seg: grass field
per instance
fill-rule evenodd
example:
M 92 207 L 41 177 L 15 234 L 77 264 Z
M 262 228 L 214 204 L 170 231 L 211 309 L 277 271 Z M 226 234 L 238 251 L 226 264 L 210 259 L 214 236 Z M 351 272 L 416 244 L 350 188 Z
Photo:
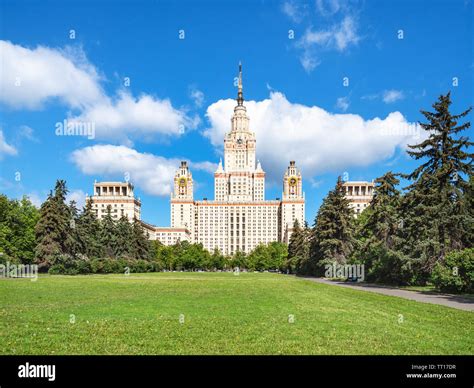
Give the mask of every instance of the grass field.
M 473 313 L 366 292 L 320 284 L 286 275 L 243 273 L 237 276 L 231 273 L 154 273 L 150 274 L 74 276 L 42 276 L 35 282 L 25 279 L 0 279 L 0 354 L 474 354 Z

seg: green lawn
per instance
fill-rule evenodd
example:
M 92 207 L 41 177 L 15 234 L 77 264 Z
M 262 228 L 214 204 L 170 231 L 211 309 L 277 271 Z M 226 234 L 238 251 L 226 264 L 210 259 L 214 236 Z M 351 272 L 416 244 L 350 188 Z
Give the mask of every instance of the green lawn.
M 0 354 L 474 354 L 473 313 L 355 290 L 321 284 L 285 275 L 244 273 L 237 276 L 231 273 L 154 273 L 150 274 L 71 276 L 42 276 L 35 282 L 25 279 L 0 279 Z M 180 314 L 184 314 L 184 323 L 180 323 Z M 71 323 L 71 314 L 75 315 L 75 323 Z

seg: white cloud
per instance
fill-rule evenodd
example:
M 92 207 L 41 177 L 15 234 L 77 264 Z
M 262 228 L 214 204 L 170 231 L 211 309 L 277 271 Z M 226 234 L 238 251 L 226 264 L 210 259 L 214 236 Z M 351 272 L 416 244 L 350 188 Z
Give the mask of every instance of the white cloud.
M 313 71 L 313 70 L 322 62 L 318 59 L 312 54 L 306 50 L 301 56 L 300 58 L 300 62 L 307 73 L 309 73 Z
M 125 146 L 105 145 L 95 145 L 74 151 L 71 156 L 71 159 L 84 174 L 123 180 L 128 175 L 130 180 L 135 186 L 140 188 L 145 192 L 152 195 L 163 196 L 169 195 L 172 190 L 174 175 L 179 165 L 181 160 L 176 158 L 169 159 L 148 153 L 141 153 L 131 148 Z M 209 171 L 213 172 L 208 162 L 189 163 L 189 164 L 196 169 Z
M 360 38 L 357 32 L 357 25 L 355 19 L 350 16 L 346 16 L 340 23 L 332 26 L 328 29 L 324 30 L 313 31 L 312 29 L 307 29 L 301 40 L 300 44 L 306 48 L 317 45 L 330 49 L 335 49 L 341 52 L 347 49 L 351 45 L 355 45 L 359 42 Z
M 6 141 L 4 137 L 3 131 L 0 128 L 0 161 L 6 155 L 16 155 L 17 153 L 17 149 L 11 145 L 9 145 Z
M 196 107 L 200 108 L 201 106 L 202 108 L 205 98 L 204 93 L 200 90 L 193 86 L 189 88 L 189 96 L 193 101 Z
M 103 92 L 98 83 L 100 78 L 96 69 L 87 60 L 84 53 L 81 49 L 68 48 L 64 50 L 57 50 L 42 46 L 32 49 L 26 48 L 9 42 L 0 40 L 0 55 L 2 59 L 2 71 L 0 75 L 0 102 L 14 109 L 26 108 L 31 109 L 41 108 L 48 100 L 57 99 L 74 108 L 83 108 L 96 102 L 103 98 Z
M 19 130 L 18 134 L 20 138 L 25 138 L 28 140 L 35 142 L 39 142 L 39 140 L 35 137 L 34 132 L 34 130 L 30 127 L 26 125 L 21 125 L 19 129 Z
M 404 99 L 404 95 L 402 91 L 396 90 L 387 90 L 383 92 L 383 101 L 388 104 L 391 103 Z
M 305 5 L 301 4 L 299 4 L 296 2 L 292 0 L 286 0 L 282 5 L 282 9 L 283 13 L 287 15 L 290 19 L 291 20 L 296 23 L 300 23 L 305 15 L 306 13 Z
M 324 16 L 330 16 L 336 13 L 340 10 L 342 5 L 341 5 L 340 1 L 336 0 L 316 0 L 316 6 L 320 14 Z
M 346 15 L 340 23 L 336 23 L 325 29 L 321 29 L 315 30 L 311 27 L 307 28 L 301 39 L 296 43 L 296 47 L 302 50 L 300 61 L 307 72 L 311 72 L 320 62 L 320 53 L 321 49 L 328 50 L 335 50 L 340 52 L 344 52 L 351 46 L 357 45 L 361 38 L 357 31 L 357 23 L 356 18 L 350 15 Z
M 195 129 L 199 122 L 199 117 L 190 118 L 183 110 L 174 109 L 169 99 L 158 99 L 148 95 L 143 95 L 137 98 L 122 90 L 114 101 L 107 99 L 86 110 L 80 115 L 69 119 L 70 123 L 80 122 L 93 124 L 95 128 L 95 137 L 101 139 L 110 139 L 129 143 L 129 139 L 138 138 L 145 140 L 151 140 L 157 135 L 178 136 L 184 133 L 186 129 Z
M 350 103 L 348 97 L 338 97 L 336 103 L 336 107 L 344 112 L 346 112 L 350 105 Z
M 328 172 L 341 172 L 357 166 L 367 166 L 392 157 L 397 149 L 419 141 L 420 132 L 404 118 L 400 112 L 393 112 L 383 119 L 377 117 L 369 120 L 364 120 L 361 116 L 353 114 L 333 114 L 315 106 L 307 106 L 289 102 L 283 94 L 276 92 L 270 94 L 270 98 L 258 102 L 254 101 L 246 102 L 252 130 L 256 132 L 257 140 L 257 155 L 272 182 L 280 182 L 285 169 L 290 160 L 295 160 L 307 179 L 316 175 Z M 229 121 L 236 101 L 228 99 L 218 101 L 207 108 L 207 116 L 211 125 L 204 133 L 215 147 L 222 151 L 224 134 L 230 130 Z
M 76 205 L 76 207 L 80 210 L 84 207 L 85 203 L 86 193 L 80 189 L 76 190 L 73 190 L 69 192 L 66 198 L 66 202 L 68 205 L 71 201 L 75 201 Z
M 161 99 L 145 94 L 135 97 L 122 89 L 112 97 L 108 96 L 100 85 L 102 79 L 96 69 L 87 59 L 83 49 L 68 47 L 62 50 L 39 46 L 33 49 L 26 48 L 7 41 L 0 41 L 0 52 L 2 59 L 2 71 L 0 75 L 0 103 L 14 109 L 41 109 L 47 101 L 58 100 L 77 111 L 68 118 L 70 122 L 79 122 L 95 125 L 95 137 L 102 139 L 109 139 L 129 144 L 135 138 L 151 140 L 158 136 L 178 136 L 184 133 L 186 129 L 195 129 L 199 122 L 198 116 L 190 117 L 185 109 L 176 109 L 168 98 Z M 58 118 L 58 122 L 62 122 L 64 118 Z
M 27 194 L 27 196 L 32 204 L 37 208 L 40 208 L 45 199 L 46 198 L 43 198 L 35 192 L 34 192 Z
M 393 90 L 386 90 L 382 92 L 365 95 L 364 95 L 360 98 L 363 100 L 368 100 L 370 101 L 377 100 L 381 99 L 384 103 L 388 104 L 401 100 L 405 98 L 405 95 L 403 91 L 397 90 L 391 89 Z
M 203 162 L 191 162 L 190 164 L 190 168 L 194 170 L 199 170 L 207 172 L 211 174 L 212 174 L 217 170 L 218 166 L 218 164 L 207 161 Z

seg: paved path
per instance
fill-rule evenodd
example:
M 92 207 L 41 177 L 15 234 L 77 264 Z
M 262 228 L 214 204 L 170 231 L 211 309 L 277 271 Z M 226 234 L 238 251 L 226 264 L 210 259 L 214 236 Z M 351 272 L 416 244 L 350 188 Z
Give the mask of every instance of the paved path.
M 474 298 L 472 299 L 460 296 L 448 294 L 441 294 L 429 292 L 417 291 L 410 291 L 391 287 L 360 283 L 350 283 L 330 280 L 322 278 L 315 278 L 305 277 L 305 279 L 320 283 L 355 289 L 408 299 L 426 303 L 436 304 L 468 311 L 474 311 Z

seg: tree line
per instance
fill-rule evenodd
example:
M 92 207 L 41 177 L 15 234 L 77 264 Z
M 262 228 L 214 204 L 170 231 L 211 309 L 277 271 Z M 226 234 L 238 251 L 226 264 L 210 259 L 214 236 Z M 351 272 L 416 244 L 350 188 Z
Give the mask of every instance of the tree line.
M 470 122 L 460 122 L 472 108 L 456 115 L 450 113 L 451 98 L 449 92 L 433 104 L 434 112 L 420 111 L 427 120 L 419 126 L 427 133 L 421 143 L 409 146 L 408 155 L 421 163 L 411 173 L 405 174 L 389 171 L 375 180 L 375 192 L 370 205 L 356 219 L 345 194 L 341 178 L 324 199 L 311 227 L 295 222 L 289 245 L 276 242 L 258 246 L 249 254 L 238 252 L 231 256 L 225 256 L 217 250 L 211 253 L 204 249 L 202 245 L 183 241 L 167 247 L 156 241 L 150 241 L 139 220 L 129 220 L 124 216 L 114 221 L 109 206 L 105 216 L 99 221 L 89 201 L 80 212 L 74 202 L 66 203 L 67 190 L 65 181 L 59 180 L 38 211 L 25 196 L 22 200 L 11 200 L 0 194 L 0 262 L 10 261 L 27 264 L 37 263 L 41 270 L 53 273 L 98 273 L 123 272 L 126 268 L 132 272 L 168 270 L 227 270 L 235 268 L 254 270 L 276 270 L 304 275 L 323 276 L 326 264 L 364 264 L 367 281 L 392 284 L 423 285 L 430 281 L 441 289 L 454 292 L 474 292 L 474 286 L 474 182 L 472 174 L 472 142 L 461 133 L 470 127 Z M 400 189 L 401 179 L 407 183 Z
M 441 96 L 433 106 L 434 112 L 421 111 L 427 122 L 419 124 L 428 136 L 418 144 L 408 146 L 408 155 L 421 163 L 412 173 L 405 174 L 389 171 L 375 180 L 375 193 L 369 206 L 355 219 L 345 194 L 342 179 L 338 179 L 335 188 L 328 193 L 317 214 L 312 228 L 295 223 L 289 246 L 289 261 L 295 273 L 323 276 L 326 265 L 335 263 L 342 264 L 364 264 L 367 281 L 404 285 L 424 285 L 429 281 L 444 290 L 454 292 L 474 292 L 474 215 L 472 161 L 473 154 L 469 152 L 473 144 L 462 132 L 471 127 L 469 122 L 459 123 L 472 109 L 470 108 L 457 115 L 450 113 L 451 98 L 449 93 Z M 407 186 L 399 190 L 400 179 L 407 181 Z
M 257 246 L 251 253 L 238 252 L 233 255 L 224 255 L 216 248 L 211 254 L 200 244 L 192 244 L 187 241 L 179 241 L 171 246 L 166 246 L 155 240 L 151 240 L 138 219 L 129 220 L 125 215 L 115 221 L 112 215 L 112 208 L 108 205 L 105 216 L 101 219 L 97 218 L 91 202 L 87 201 L 83 209 L 79 211 L 74 200 L 67 204 L 66 199 L 68 192 L 65 181 L 59 179 L 38 211 L 26 197 L 21 200 L 10 200 L 4 195 L 0 195 L 0 254 L 0 263 L 7 262 L 38 265 L 40 271 L 55 274 L 122 273 L 126 271 L 135 272 L 146 272 L 166 270 L 233 270 L 237 268 L 242 270 L 257 271 L 273 270 L 286 271 L 287 245 L 278 242 Z

